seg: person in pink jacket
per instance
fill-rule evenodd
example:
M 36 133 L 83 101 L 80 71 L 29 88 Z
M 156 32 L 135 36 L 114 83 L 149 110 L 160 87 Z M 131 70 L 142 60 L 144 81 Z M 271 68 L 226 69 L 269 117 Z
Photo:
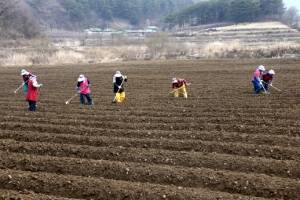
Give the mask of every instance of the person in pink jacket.
M 81 105 L 85 105 L 85 99 L 86 97 L 89 105 L 94 105 L 94 103 L 91 97 L 90 90 L 91 85 L 88 79 L 84 77 L 85 76 L 81 74 L 78 79 L 78 81 L 76 89 L 80 95 L 80 101 Z
M 35 112 L 36 110 L 36 103 L 38 99 L 38 88 L 43 86 L 41 85 L 43 84 L 38 84 L 38 82 L 36 76 L 32 76 L 28 82 L 28 88 L 26 96 L 26 100 L 30 103 L 29 104 L 28 110 L 31 111 Z
M 265 70 L 264 66 L 262 65 L 260 65 L 255 71 L 253 74 L 252 81 L 252 82 L 254 86 L 254 94 L 256 94 L 260 93 L 261 90 L 263 90 L 263 88 L 262 75 Z

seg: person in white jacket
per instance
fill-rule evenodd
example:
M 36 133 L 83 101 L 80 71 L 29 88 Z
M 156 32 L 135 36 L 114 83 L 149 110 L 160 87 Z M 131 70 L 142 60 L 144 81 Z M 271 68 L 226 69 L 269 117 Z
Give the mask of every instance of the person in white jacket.
M 127 82 L 127 76 L 123 76 L 120 71 L 116 71 L 116 72 L 113 78 L 114 92 L 115 93 L 116 93 L 115 99 L 114 99 L 113 103 L 117 102 L 119 103 L 124 101 L 125 97 L 124 81 L 125 82 Z

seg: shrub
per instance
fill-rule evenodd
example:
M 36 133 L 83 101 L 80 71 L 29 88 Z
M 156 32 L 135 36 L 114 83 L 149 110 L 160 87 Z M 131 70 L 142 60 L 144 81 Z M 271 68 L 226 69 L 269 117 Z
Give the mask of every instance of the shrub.
M 148 50 L 151 56 L 153 57 L 164 51 L 168 44 L 169 40 L 169 34 L 164 32 L 157 32 L 153 34 L 150 37 L 146 38 L 145 44 L 148 48 Z

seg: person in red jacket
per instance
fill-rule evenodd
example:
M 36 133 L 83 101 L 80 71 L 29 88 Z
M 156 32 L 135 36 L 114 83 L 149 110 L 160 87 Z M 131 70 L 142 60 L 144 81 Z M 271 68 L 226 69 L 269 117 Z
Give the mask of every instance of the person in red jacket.
M 262 74 L 263 86 L 267 92 L 269 89 L 269 85 L 272 86 L 274 79 L 275 72 L 274 70 L 270 70 L 266 73 Z
M 28 84 L 28 90 L 26 95 L 26 99 L 29 103 L 29 107 L 28 110 L 31 111 L 35 112 L 36 110 L 36 104 L 38 97 L 38 88 L 43 86 L 41 85 L 43 84 L 38 84 L 38 82 L 36 76 L 33 76 L 29 79 Z
M 181 91 L 185 99 L 186 98 L 187 98 L 186 86 L 187 88 L 188 84 L 185 79 L 177 78 L 173 78 L 172 81 L 172 88 L 174 92 L 174 97 L 178 97 L 179 95 L 179 91 Z

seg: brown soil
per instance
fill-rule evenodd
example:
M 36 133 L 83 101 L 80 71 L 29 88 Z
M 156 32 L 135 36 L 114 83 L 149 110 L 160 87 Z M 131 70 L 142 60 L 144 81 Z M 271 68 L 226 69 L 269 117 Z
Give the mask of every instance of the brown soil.
M 123 199 L 174 199 L 298 199 L 300 194 L 300 129 L 299 86 L 300 82 L 299 59 L 267 59 L 263 60 L 208 60 L 135 62 L 94 65 L 37 66 L 24 68 L 38 76 L 39 82 L 44 84 L 40 89 L 37 112 L 29 113 L 22 88 L 15 94 L 14 91 L 21 85 L 20 67 L 1 68 L 1 76 L 2 94 L 0 98 L 0 199 Z M 271 87 L 270 94 L 253 95 L 252 74 L 259 64 L 276 71 L 274 86 L 283 90 L 279 92 Z M 78 74 L 84 74 L 92 82 L 91 93 L 96 106 L 79 106 L 79 95 L 66 105 L 66 101 L 76 94 L 75 88 Z M 122 104 L 111 103 L 114 98 L 112 78 L 117 69 L 129 78 L 125 85 L 126 99 Z M 192 84 L 187 88 L 189 99 L 173 98 L 171 92 L 171 81 L 172 77 L 182 77 Z

